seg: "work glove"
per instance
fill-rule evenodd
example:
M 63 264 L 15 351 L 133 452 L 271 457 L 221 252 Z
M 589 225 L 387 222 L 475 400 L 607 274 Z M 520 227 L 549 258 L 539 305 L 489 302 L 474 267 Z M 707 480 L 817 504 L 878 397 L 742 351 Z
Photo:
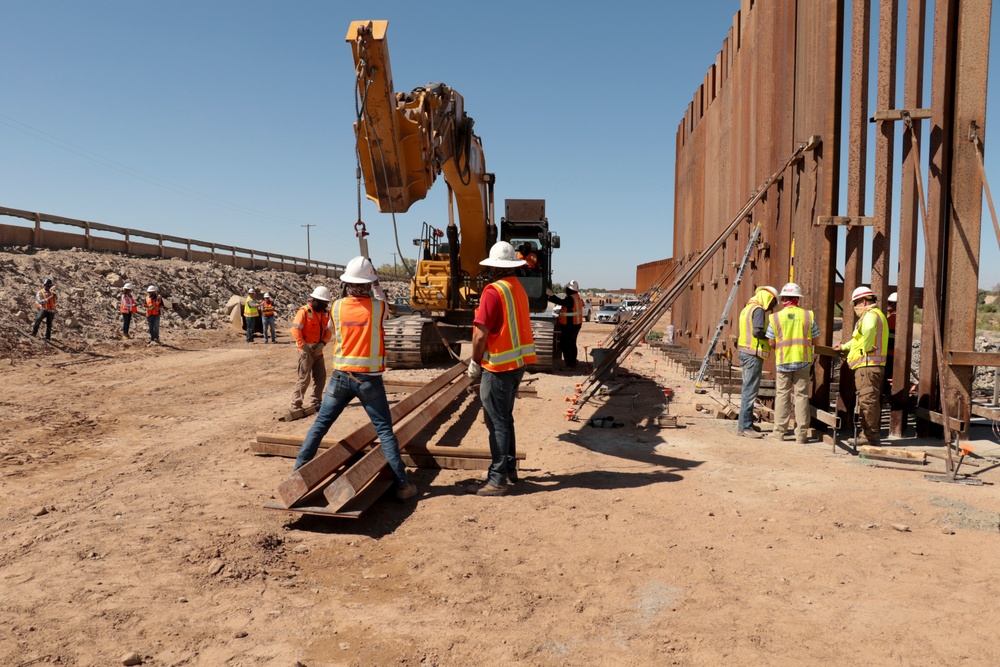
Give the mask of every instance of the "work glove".
M 553 291 L 551 288 L 546 288 L 545 292 L 546 296 L 554 296 L 554 292 Z
M 482 368 L 480 364 L 472 359 L 469 364 L 467 372 L 467 376 L 474 381 L 480 379 L 482 372 Z
M 381 286 L 377 280 L 372 286 L 372 290 L 375 298 L 383 302 L 388 302 L 386 294 L 384 290 Z
M 313 345 L 313 355 L 318 356 L 323 350 L 326 343 L 320 342 Z

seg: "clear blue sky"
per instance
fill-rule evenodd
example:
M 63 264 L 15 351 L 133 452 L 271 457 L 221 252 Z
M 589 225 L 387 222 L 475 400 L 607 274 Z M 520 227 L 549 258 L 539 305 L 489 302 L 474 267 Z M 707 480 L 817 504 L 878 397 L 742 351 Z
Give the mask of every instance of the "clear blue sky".
M 431 81 L 441 81 L 461 92 L 483 142 L 488 170 L 495 173 L 498 217 L 505 198 L 545 198 L 551 227 L 561 235 L 563 245 L 555 261 L 555 281 L 610 288 L 633 286 L 636 265 L 672 255 L 674 137 L 678 123 L 726 35 L 740 0 L 577 2 L 432 3 L 337 0 L 283 2 L 251 0 L 140 2 L 132 0 L 1 0 L 4 37 L 0 42 L 0 205 L 305 257 L 307 224 L 311 224 L 312 258 L 343 263 L 359 252 L 353 233 L 357 204 L 352 123 L 355 115 L 353 61 L 345 36 L 351 20 L 386 19 L 395 88 L 404 91 Z M 441 227 L 447 223 L 445 183 L 439 179 L 428 198 L 397 217 L 402 251 L 412 257 L 422 221 Z M 371 255 L 377 264 L 393 262 L 392 219 L 365 199 L 361 212 L 370 232 Z M 990 222 L 985 217 L 983 286 L 1000 282 L 1000 258 Z M 987 163 L 995 187 L 1000 190 L 1000 170 Z M 1000 104 L 991 84 L 991 111 Z

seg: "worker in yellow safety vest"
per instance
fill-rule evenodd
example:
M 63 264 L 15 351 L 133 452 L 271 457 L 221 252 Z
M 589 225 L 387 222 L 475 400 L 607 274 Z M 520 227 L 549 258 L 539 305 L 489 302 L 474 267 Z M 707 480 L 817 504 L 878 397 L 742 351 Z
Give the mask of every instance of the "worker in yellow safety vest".
M 258 322 L 259 312 L 259 305 L 256 299 L 256 292 L 254 288 L 249 288 L 243 309 L 244 325 L 246 333 L 246 343 L 253 343 Z
M 333 332 L 332 374 L 319 412 L 302 445 L 295 463 L 295 470 L 312 460 L 323 438 L 349 403 L 357 396 L 365 410 L 378 437 L 384 457 L 396 480 L 396 497 L 402 500 L 415 496 L 419 491 L 409 482 L 394 431 L 382 374 L 386 370 L 385 357 L 384 324 L 388 311 L 384 293 L 378 285 L 378 277 L 369 259 L 359 256 L 349 262 L 340 278 L 345 296 L 335 301 L 331 309 L 331 328 Z
M 845 352 L 847 364 L 854 374 L 861 428 L 863 435 L 854 443 L 855 447 L 866 445 L 878 446 L 880 442 L 881 396 L 888 350 L 888 324 L 886 316 L 876 305 L 877 298 L 870 288 L 861 286 L 854 290 L 851 297 L 857 321 L 850 340 L 835 346 L 835 349 Z
M 527 366 L 537 361 L 526 293 L 514 271 L 525 264 L 510 243 L 500 240 L 491 247 L 488 257 L 479 263 L 489 268 L 491 281 L 483 290 L 473 322 L 472 356 L 467 373 L 472 380 L 480 380 L 480 395 L 485 415 L 492 461 L 484 484 L 475 492 L 480 496 L 499 496 L 507 493 L 509 484 L 518 482 L 516 463 L 516 442 L 513 411 L 516 395 Z
M 763 286 L 758 288 L 741 312 L 739 318 L 738 357 L 742 370 L 741 404 L 737 425 L 737 434 L 744 437 L 761 438 L 762 434 L 753 429 L 754 413 L 754 406 L 759 389 L 764 360 L 770 355 L 770 345 L 766 337 L 767 316 L 773 308 L 779 292 L 772 286 Z
M 809 385 L 814 356 L 814 347 L 819 341 L 820 331 L 813 312 L 799 307 L 799 301 L 803 296 L 800 286 L 795 283 L 787 283 L 780 292 L 779 299 L 783 307 L 781 311 L 770 315 L 766 338 L 772 342 L 776 367 L 775 419 L 773 435 L 777 440 L 782 441 L 788 426 L 790 409 L 794 399 L 794 411 L 796 427 L 796 443 L 803 444 L 807 442 L 811 417 L 809 407 Z
M 557 297 L 551 289 L 546 289 L 547 301 L 562 307 L 556 319 L 560 329 L 560 349 L 566 369 L 576 369 L 578 361 L 577 338 L 583 322 L 583 301 L 579 294 L 579 286 L 577 280 L 570 280 L 566 287 L 566 297 Z

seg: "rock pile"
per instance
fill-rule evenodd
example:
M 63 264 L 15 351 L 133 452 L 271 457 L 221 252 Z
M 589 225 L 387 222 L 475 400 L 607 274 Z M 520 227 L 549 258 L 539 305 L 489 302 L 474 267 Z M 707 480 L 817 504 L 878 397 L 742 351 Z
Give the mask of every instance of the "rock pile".
M 166 304 L 160 323 L 163 329 L 215 329 L 231 326 L 225 305 L 235 296 L 242 298 L 251 286 L 260 294 L 267 290 L 275 299 L 278 327 L 286 328 L 296 309 L 305 303 L 315 286 L 325 284 L 337 295 L 340 285 L 338 280 L 315 274 L 298 274 L 273 270 L 246 270 L 216 263 L 190 262 L 177 259 L 141 258 L 126 255 L 92 252 L 81 249 L 49 250 L 23 246 L 0 248 L 0 333 L 0 357 L 17 359 L 55 351 L 30 335 L 36 312 L 35 295 L 45 278 L 52 278 L 58 298 L 56 319 L 53 325 L 53 340 L 82 351 L 118 340 L 121 329 L 118 298 L 125 282 L 133 282 L 136 299 L 144 299 L 147 286 L 156 285 Z M 382 283 L 390 299 L 408 294 L 407 284 L 401 280 Z M 145 332 L 144 321 L 135 325 L 137 332 Z

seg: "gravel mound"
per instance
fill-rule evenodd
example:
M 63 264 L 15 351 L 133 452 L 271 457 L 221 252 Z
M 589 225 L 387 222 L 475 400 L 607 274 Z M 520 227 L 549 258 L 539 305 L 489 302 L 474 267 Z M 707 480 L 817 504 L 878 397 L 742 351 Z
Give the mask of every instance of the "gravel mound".
M 54 250 L 19 246 L 0 248 L 0 324 L 0 357 L 18 359 L 55 353 L 58 348 L 30 335 L 36 312 L 35 295 L 45 278 L 52 278 L 58 299 L 52 334 L 53 342 L 77 352 L 92 350 L 119 339 L 121 328 L 118 300 L 125 282 L 134 283 L 133 295 L 142 300 L 148 285 L 156 285 L 167 306 L 160 320 L 163 331 L 193 329 L 218 329 L 232 326 L 226 307 L 233 297 L 243 298 L 251 286 L 259 293 L 270 292 L 276 303 L 277 326 L 285 330 L 298 307 L 306 303 L 309 295 L 317 285 L 326 285 L 337 295 L 341 286 L 338 280 L 315 274 L 299 274 L 268 269 L 250 271 L 212 262 L 189 262 L 177 259 L 144 258 L 76 249 Z M 389 281 L 382 284 L 390 298 L 409 294 L 405 281 Z M 146 332 L 144 318 L 140 312 L 133 321 L 133 330 L 140 336 Z

